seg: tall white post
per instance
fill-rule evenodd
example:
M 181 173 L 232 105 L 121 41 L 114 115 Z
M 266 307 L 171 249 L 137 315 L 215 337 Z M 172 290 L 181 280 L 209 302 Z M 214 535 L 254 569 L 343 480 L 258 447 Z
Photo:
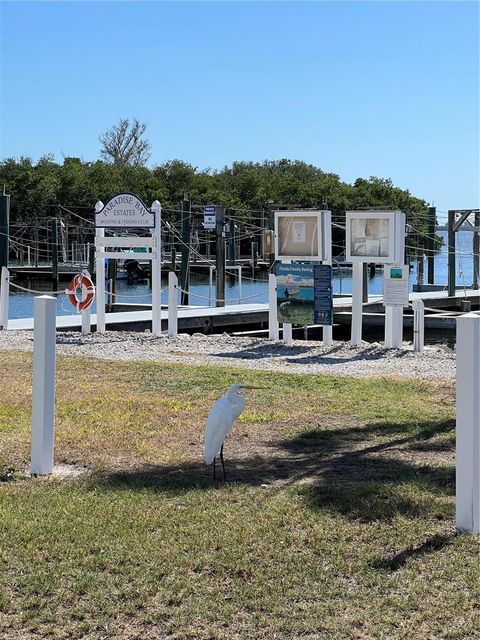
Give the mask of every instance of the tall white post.
M 403 307 L 398 305 L 387 305 L 385 308 L 385 348 L 401 348 L 403 340 Z
M 178 278 L 175 273 L 171 271 L 168 276 L 168 333 L 169 337 L 176 337 L 178 333 L 178 312 L 177 308 L 178 300 Z
M 152 334 L 156 337 L 161 337 L 161 206 L 159 201 L 155 200 L 151 205 L 151 209 L 154 214 L 155 220 L 155 226 L 152 230 L 152 235 L 154 238 L 154 256 L 152 262 Z
M 470 313 L 457 318 L 456 418 L 456 525 L 460 531 L 472 534 L 480 534 L 480 372 L 480 316 Z
M 9 297 L 9 272 L 7 267 L 3 266 L 1 270 L 0 281 L 0 330 L 7 330 L 8 326 Z
M 360 346 L 362 339 L 362 325 L 363 303 L 363 263 L 359 262 L 353 262 L 352 267 L 352 307 L 351 330 L 351 346 Z
M 423 353 L 424 349 L 424 304 L 423 300 L 419 299 L 415 299 L 413 302 L 414 319 L 413 336 L 413 347 L 415 352 Z
M 102 333 L 106 332 L 105 331 L 105 263 L 103 255 L 105 251 L 104 247 L 97 246 L 95 248 L 96 266 L 96 314 L 97 318 L 96 327 L 96 331 Z M 96 228 L 96 238 L 103 238 L 105 235 L 105 230 L 102 228 Z M 95 206 L 95 212 L 97 213 L 103 209 L 103 203 L 99 200 Z
M 323 264 L 332 265 L 331 231 L 331 211 L 324 211 L 322 215 L 323 235 Z M 324 325 L 322 329 L 323 346 L 331 346 L 333 343 L 333 329 L 332 325 Z M 332 322 L 333 320 L 333 313 L 332 315 Z
M 36 297 L 34 301 L 34 349 L 33 353 L 32 418 L 31 469 L 32 475 L 51 474 L 53 469 L 54 433 L 55 372 L 56 364 L 55 359 L 56 325 L 56 297 L 44 295 Z
M 277 316 L 277 310 L 276 287 L 277 280 L 276 275 L 269 273 L 269 278 L 269 340 L 275 341 L 279 341 L 279 328 Z

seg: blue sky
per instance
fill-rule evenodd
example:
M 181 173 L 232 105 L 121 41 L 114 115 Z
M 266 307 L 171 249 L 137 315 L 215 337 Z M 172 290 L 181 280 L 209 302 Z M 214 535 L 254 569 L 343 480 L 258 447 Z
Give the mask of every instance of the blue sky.
M 479 4 L 474 2 L 336 2 L 1 2 L 1 157 L 27 155 L 36 160 L 44 154 L 79 156 L 88 161 L 99 158 L 98 136 L 121 117 L 136 117 L 148 124 L 148 137 L 152 145 L 151 166 L 177 157 L 201 168 L 219 168 L 235 160 L 300 159 L 339 174 L 346 182 L 372 175 L 392 178 L 394 183 L 436 204 L 439 210 L 479 206 Z

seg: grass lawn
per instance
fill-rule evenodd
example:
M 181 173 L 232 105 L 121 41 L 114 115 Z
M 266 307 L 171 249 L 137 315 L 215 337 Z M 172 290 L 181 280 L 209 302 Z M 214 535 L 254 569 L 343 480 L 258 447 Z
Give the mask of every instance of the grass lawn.
M 74 479 L 28 478 L 24 474 L 30 456 L 31 354 L 2 351 L 0 361 L 0 638 L 16 640 L 33 638 L 210 639 L 474 639 L 480 638 L 479 538 L 454 534 L 454 398 L 452 386 L 413 381 L 278 374 L 216 367 L 195 367 L 141 362 L 120 363 L 74 358 L 58 358 L 55 462 L 88 470 Z M 232 382 L 263 385 L 269 388 L 249 392 L 247 409 L 224 446 L 229 483 L 212 483 L 211 470 L 202 463 L 202 431 L 210 407 Z

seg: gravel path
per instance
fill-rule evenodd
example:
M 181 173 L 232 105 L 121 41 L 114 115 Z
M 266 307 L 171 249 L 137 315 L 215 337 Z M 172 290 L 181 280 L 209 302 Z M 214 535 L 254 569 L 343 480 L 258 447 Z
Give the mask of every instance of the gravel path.
M 368 376 L 392 376 L 442 380 L 446 381 L 455 379 L 455 352 L 444 346 L 427 346 L 423 355 L 413 353 L 411 344 L 405 343 L 402 349 L 385 350 L 380 343 L 363 343 L 361 347 L 354 348 L 343 342 L 336 342 L 330 347 L 323 347 L 319 341 L 294 341 L 293 347 L 286 347 L 281 343 L 273 343 L 263 338 L 245 337 L 234 337 L 227 335 L 180 334 L 176 339 L 163 337 L 156 339 L 148 332 L 107 331 L 107 333 L 84 336 L 76 332 L 57 332 L 57 353 L 64 355 L 84 356 L 112 360 L 152 360 L 162 362 L 180 362 L 188 364 L 228 365 L 258 370 L 279 371 L 291 373 L 323 373 L 339 375 Z M 33 346 L 33 331 L 0 331 L 0 349 L 32 351 Z

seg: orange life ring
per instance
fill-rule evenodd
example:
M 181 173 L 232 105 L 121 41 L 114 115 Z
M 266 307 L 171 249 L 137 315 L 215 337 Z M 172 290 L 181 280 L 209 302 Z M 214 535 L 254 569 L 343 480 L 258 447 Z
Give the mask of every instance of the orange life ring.
M 87 310 L 92 304 L 95 297 L 95 287 L 90 277 L 81 273 L 74 277 L 69 286 L 66 292 L 71 303 L 76 309 L 78 311 Z

